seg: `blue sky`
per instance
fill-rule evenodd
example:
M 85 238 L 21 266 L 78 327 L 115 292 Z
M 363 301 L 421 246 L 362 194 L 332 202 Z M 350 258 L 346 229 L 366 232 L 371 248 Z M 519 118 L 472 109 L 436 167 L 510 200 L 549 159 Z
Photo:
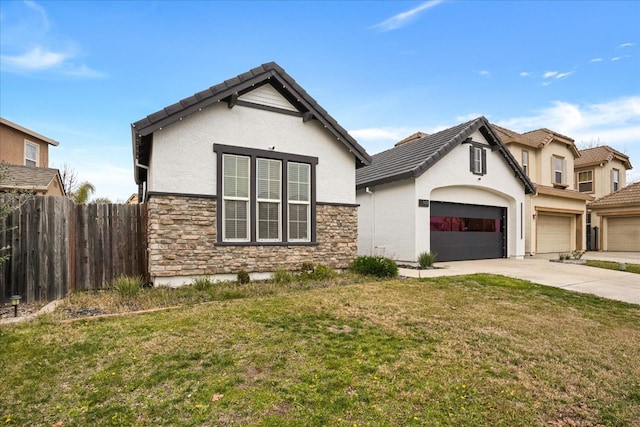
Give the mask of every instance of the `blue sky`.
M 130 123 L 208 87 L 269 61 L 277 62 L 373 155 L 417 130 L 430 133 L 484 114 L 493 123 L 521 132 L 546 127 L 574 138 L 577 144 L 604 143 L 628 154 L 636 168 L 629 177 L 640 180 L 640 1 L 426 1 L 286 2 L 54 1 L 0 1 L 0 116 L 61 142 L 50 150 L 50 166 L 61 168 L 65 162 L 97 187 L 96 195 L 122 201 L 137 190 L 133 180 Z

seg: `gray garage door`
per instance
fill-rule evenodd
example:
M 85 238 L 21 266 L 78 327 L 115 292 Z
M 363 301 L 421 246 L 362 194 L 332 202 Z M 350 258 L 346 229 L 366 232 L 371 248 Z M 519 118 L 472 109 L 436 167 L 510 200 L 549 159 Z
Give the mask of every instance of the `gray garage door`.
M 432 252 L 437 252 L 437 261 L 448 261 L 482 259 L 505 258 L 507 253 L 506 240 L 506 208 L 491 206 L 441 202 L 431 202 L 430 230 L 431 238 L 430 243 Z

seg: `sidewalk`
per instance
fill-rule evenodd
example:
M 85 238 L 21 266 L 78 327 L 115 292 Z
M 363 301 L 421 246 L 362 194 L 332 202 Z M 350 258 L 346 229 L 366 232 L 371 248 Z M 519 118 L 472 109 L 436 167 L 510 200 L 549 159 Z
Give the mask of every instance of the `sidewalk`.
M 530 281 L 536 283 L 595 295 L 607 298 L 636 304 L 640 304 L 640 275 L 631 273 L 585 266 L 552 262 L 545 258 L 531 257 L 522 260 L 514 259 L 499 259 L 447 262 L 436 263 L 436 269 L 424 270 L 418 270 L 403 268 L 399 268 L 399 274 L 406 277 L 423 278 L 481 273 L 497 274 Z M 601 252 L 596 254 L 593 259 L 606 260 L 602 255 L 611 253 Z M 640 264 L 638 260 L 629 257 L 629 262 Z M 610 260 L 621 261 L 628 259 L 611 257 Z

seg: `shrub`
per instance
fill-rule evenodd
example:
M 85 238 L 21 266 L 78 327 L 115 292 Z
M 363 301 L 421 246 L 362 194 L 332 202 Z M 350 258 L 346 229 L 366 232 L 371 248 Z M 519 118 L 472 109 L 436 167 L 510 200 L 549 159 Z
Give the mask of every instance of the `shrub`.
M 569 253 L 560 253 L 559 255 L 559 259 L 562 260 L 569 260 L 570 258 L 571 257 Z
M 303 262 L 301 266 L 301 271 L 303 274 L 306 273 L 311 273 L 314 271 L 315 267 L 313 263 L 309 262 Z
M 420 253 L 417 259 L 418 263 L 421 268 L 429 268 L 433 267 L 433 265 L 437 256 L 437 253 L 433 252 L 423 252 L 421 253 Z
M 397 276 L 398 270 L 397 264 L 393 260 L 379 256 L 359 256 L 350 264 L 350 270 L 356 273 L 366 275 L 371 275 L 379 277 L 393 277 Z
M 116 290 L 121 297 L 125 298 L 129 298 L 135 296 L 143 287 L 143 280 L 140 276 L 134 277 L 120 276 L 112 281 L 112 288 Z
M 313 280 L 323 280 L 330 279 L 336 276 L 336 272 L 332 269 L 326 266 L 322 265 L 315 266 L 315 270 L 308 274 L 308 277 Z
M 196 290 L 201 291 L 205 291 L 209 289 L 213 286 L 213 282 L 208 278 L 196 278 L 194 281 L 193 285 Z
M 288 270 L 282 269 L 278 269 L 273 273 L 272 280 L 276 283 L 288 284 L 289 283 L 293 280 L 293 275 Z
M 248 272 L 244 270 L 240 270 L 237 274 L 237 282 L 240 284 L 248 284 L 250 281 L 250 277 Z

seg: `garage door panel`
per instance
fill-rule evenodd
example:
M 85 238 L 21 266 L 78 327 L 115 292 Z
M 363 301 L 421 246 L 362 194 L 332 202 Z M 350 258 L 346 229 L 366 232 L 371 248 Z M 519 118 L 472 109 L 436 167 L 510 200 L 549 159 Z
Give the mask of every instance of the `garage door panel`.
M 566 216 L 538 214 L 537 227 L 537 252 L 542 253 L 563 252 L 567 252 L 571 251 L 571 232 L 572 216 Z
M 506 226 L 506 208 L 499 207 L 442 202 L 432 202 L 431 208 L 430 241 L 431 251 L 437 253 L 438 261 L 450 261 L 480 259 L 502 258 L 506 256 L 505 230 Z
M 607 218 L 607 250 L 614 251 L 640 251 L 640 217 L 621 217 L 617 218 Z

